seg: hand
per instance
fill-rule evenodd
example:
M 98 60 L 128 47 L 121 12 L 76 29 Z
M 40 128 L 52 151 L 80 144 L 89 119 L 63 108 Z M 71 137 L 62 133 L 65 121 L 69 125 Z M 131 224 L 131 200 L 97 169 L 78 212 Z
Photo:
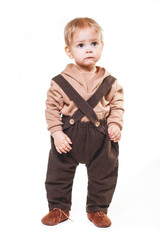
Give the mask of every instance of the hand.
M 108 128 L 108 132 L 109 136 L 112 141 L 117 142 L 121 139 L 121 132 L 119 127 L 115 125 L 113 125 Z
M 61 131 L 58 131 L 52 134 L 52 135 L 54 139 L 54 142 L 56 149 L 60 154 L 69 152 L 72 148 L 71 148 L 70 144 L 72 144 L 71 140 L 70 139 L 65 133 Z

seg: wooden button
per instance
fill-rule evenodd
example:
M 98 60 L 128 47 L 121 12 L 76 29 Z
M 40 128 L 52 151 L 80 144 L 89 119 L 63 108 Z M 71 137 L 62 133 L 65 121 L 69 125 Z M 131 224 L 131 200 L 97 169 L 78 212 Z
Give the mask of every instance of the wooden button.
M 95 124 L 96 127 L 99 127 L 100 126 L 100 122 L 98 121 L 96 121 Z
M 72 125 L 74 124 L 74 119 L 70 119 L 69 123 Z

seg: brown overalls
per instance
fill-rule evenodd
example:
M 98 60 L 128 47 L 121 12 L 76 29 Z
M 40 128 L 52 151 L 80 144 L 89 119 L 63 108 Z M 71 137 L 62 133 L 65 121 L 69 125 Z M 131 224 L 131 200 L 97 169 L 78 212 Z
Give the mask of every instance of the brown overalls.
M 72 148 L 71 152 L 59 154 L 54 145 L 54 140 L 51 136 L 51 148 L 49 158 L 46 182 L 45 182 L 50 212 L 54 208 L 59 208 L 63 210 L 71 210 L 71 197 L 73 181 L 76 168 L 80 162 L 81 163 L 85 164 L 87 168 L 88 178 L 88 190 L 86 212 L 101 211 L 106 213 L 109 206 L 110 205 L 117 181 L 118 167 L 118 159 L 119 149 L 118 144 L 110 140 L 107 129 L 107 119 L 98 120 L 97 116 L 93 110 L 93 109 L 98 103 L 109 91 L 115 79 L 114 77 L 110 75 L 106 77 L 101 85 L 95 93 L 86 101 L 82 98 L 72 86 L 60 74 L 53 79 L 63 90 L 67 95 L 76 105 L 79 109 L 70 117 L 64 116 L 62 117 L 64 133 L 72 140 Z M 86 122 L 81 122 L 80 119 L 85 115 L 90 121 Z

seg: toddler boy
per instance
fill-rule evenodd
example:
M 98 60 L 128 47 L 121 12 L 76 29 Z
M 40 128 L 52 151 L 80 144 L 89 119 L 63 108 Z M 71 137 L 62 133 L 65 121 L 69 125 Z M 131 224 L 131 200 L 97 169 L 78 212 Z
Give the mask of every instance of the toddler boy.
M 68 219 L 71 208 L 71 200 L 72 186 L 76 168 L 80 162 L 87 166 L 88 179 L 88 185 L 87 204 L 86 208 L 88 219 L 98 227 L 110 227 L 111 221 L 107 215 L 107 211 L 112 199 L 113 194 L 116 186 L 118 170 L 118 153 L 119 155 L 118 142 L 121 137 L 121 133 L 123 121 L 123 90 L 114 77 L 105 69 L 96 65 L 101 56 L 103 45 L 102 29 L 97 22 L 90 18 L 76 18 L 69 22 L 65 28 L 65 41 L 66 45 L 65 50 L 70 59 L 74 59 L 75 64 L 68 64 L 63 72 L 52 79 L 51 86 L 47 93 L 46 110 L 46 118 L 51 137 L 51 148 L 49 158 L 46 182 L 45 182 L 50 212 L 42 219 L 42 223 L 46 225 L 55 225 Z

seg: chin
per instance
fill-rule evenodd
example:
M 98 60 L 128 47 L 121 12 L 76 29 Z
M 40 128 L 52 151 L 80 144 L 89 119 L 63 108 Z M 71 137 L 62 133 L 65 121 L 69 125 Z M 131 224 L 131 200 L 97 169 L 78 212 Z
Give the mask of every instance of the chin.
M 95 59 L 94 61 L 90 59 L 88 60 L 86 60 L 84 64 L 84 66 L 86 66 L 95 65 L 96 63 Z

